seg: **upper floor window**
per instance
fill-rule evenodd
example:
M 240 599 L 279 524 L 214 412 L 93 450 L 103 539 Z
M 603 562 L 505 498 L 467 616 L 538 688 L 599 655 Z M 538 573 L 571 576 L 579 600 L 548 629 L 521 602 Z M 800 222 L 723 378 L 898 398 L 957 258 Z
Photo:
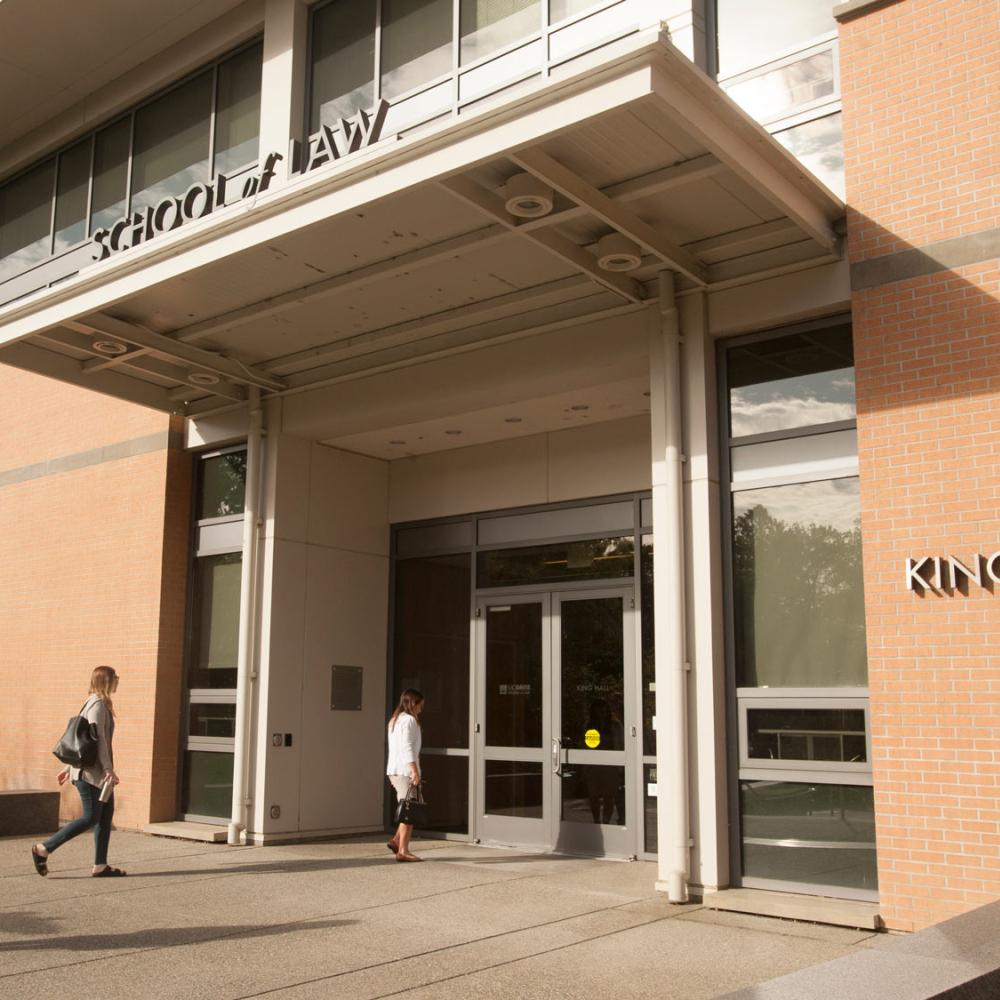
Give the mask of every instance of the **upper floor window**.
M 0 283 L 52 257 L 76 249 L 98 230 L 109 227 L 126 215 L 183 193 L 195 183 L 207 181 L 220 172 L 229 174 L 254 164 L 258 157 L 262 48 L 258 42 L 218 62 L 71 145 L 0 187 Z

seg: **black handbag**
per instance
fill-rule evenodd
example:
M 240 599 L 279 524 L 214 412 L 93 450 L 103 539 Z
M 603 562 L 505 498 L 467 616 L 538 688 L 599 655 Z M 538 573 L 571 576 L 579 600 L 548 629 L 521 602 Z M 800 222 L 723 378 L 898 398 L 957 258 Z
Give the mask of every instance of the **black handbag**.
M 60 762 L 78 768 L 89 766 L 96 761 L 98 750 L 98 732 L 96 724 L 91 722 L 81 713 L 69 719 L 65 732 L 52 752 Z
M 395 818 L 396 822 L 414 826 L 426 826 L 428 806 L 423 797 L 422 786 L 411 785 L 406 794 L 399 802 L 396 809 Z

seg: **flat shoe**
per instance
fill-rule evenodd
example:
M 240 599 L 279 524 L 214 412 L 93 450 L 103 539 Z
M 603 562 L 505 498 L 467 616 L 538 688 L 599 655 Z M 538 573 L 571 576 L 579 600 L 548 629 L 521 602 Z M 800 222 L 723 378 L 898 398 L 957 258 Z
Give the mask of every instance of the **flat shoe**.
M 396 858 L 397 862 L 421 862 L 425 859 L 409 854 L 397 854 Z
M 387 848 L 394 854 L 398 854 L 399 849 L 397 844 L 390 840 L 386 844 Z
M 92 873 L 92 877 L 97 878 L 106 877 L 124 877 L 128 874 L 121 869 L 110 866 L 97 873 Z
M 39 855 L 35 852 L 34 846 L 32 846 L 31 851 L 32 860 L 36 871 L 40 876 L 47 876 L 48 872 L 47 867 L 47 858 Z

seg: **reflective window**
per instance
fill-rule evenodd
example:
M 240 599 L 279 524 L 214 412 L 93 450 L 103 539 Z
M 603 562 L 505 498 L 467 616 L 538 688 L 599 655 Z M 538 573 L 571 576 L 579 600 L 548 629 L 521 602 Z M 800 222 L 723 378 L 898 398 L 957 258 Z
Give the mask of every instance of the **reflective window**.
M 421 717 L 424 746 L 433 747 L 467 748 L 469 738 L 469 660 L 471 589 L 471 553 L 398 560 L 395 566 L 395 598 L 393 616 L 393 698 L 408 687 L 414 687 L 425 695 L 425 709 Z
M 353 116 L 357 111 L 370 109 L 374 102 L 376 0 L 336 0 L 316 11 L 312 24 L 312 94 L 309 132 L 316 132 L 322 124 L 338 126 L 341 119 Z
M 561 819 L 565 822 L 624 826 L 626 822 L 626 801 L 625 768 L 620 766 L 567 764 L 563 766 L 561 789 Z
M 187 750 L 184 756 L 184 778 L 182 788 L 182 814 L 223 819 L 232 815 L 233 775 L 233 753 Z
M 740 106 L 759 121 L 774 119 L 793 108 L 806 105 L 835 93 L 834 56 L 832 49 L 827 49 L 729 86 L 726 91 Z
M 242 558 L 239 552 L 213 556 L 200 557 L 195 561 L 192 636 L 192 653 L 189 674 L 189 686 L 195 688 L 236 688 Z
M 199 464 L 199 475 L 198 498 L 196 506 L 198 520 L 242 514 L 245 504 L 246 452 L 241 450 L 203 459 Z
M 428 794 L 428 818 L 422 829 L 439 833 L 468 834 L 468 780 L 469 758 L 465 757 L 430 754 L 425 751 L 421 756 L 422 779 L 431 790 Z
M 206 72 L 169 92 L 136 112 L 134 130 L 131 203 L 133 211 L 155 205 L 165 198 L 183 195 L 192 185 L 209 180 L 209 143 L 212 107 L 212 72 Z
M 486 663 L 485 667 L 486 705 L 485 741 L 488 746 L 521 747 L 542 747 L 543 717 L 542 606 L 539 602 L 491 607 L 486 608 Z
M 866 686 L 867 679 L 861 546 L 859 483 L 849 478 L 744 491 L 733 496 L 733 563 L 735 652 L 738 687 Z
M 657 816 L 658 789 L 657 782 L 657 769 L 655 764 L 644 764 L 643 769 L 644 835 L 644 849 L 646 853 L 653 854 L 657 853 L 658 847 Z
M 634 571 L 633 558 L 633 537 L 606 538 L 479 552 L 477 556 L 477 586 L 484 587 L 517 586 L 530 584 L 604 578 L 632 577 Z
M 844 177 L 844 152 L 841 114 L 837 113 L 800 124 L 787 130 L 775 132 L 774 137 L 828 187 L 841 198 L 845 196 Z
M 742 864 L 744 877 L 797 883 L 820 887 L 859 889 L 873 891 L 877 889 L 875 828 L 872 787 L 861 786 L 761 781 L 740 782 L 740 798 L 742 818 Z
M 735 437 L 853 419 L 856 415 L 852 336 L 849 323 L 835 327 L 748 343 L 731 348 L 727 353 L 727 373 L 731 435 Z
M 262 45 L 247 49 L 219 65 L 217 82 L 215 136 L 215 172 L 225 174 L 256 162 L 259 155 L 260 107 L 262 64 Z
M 55 173 L 55 160 L 51 159 L 23 174 L 0 189 L 0 281 L 49 257 L 51 247 L 51 218 Z
M 813 39 L 836 31 L 830 0 L 717 0 L 717 21 L 719 68 L 720 75 L 729 75 L 747 67 L 764 63 L 787 51 L 805 47 Z
M 429 81 L 451 72 L 453 44 L 453 0 L 382 0 L 382 23 L 381 96 L 391 101 Z
M 581 13 L 594 6 L 597 0 L 549 0 L 549 19 L 552 24 Z
M 117 221 L 126 215 L 126 194 L 131 133 L 131 118 L 125 118 L 98 132 L 95 137 L 92 205 L 91 210 L 91 233 L 103 228 L 109 228 Z
M 643 727 L 643 755 L 650 756 L 656 755 L 656 731 L 654 727 L 655 711 L 655 636 L 653 602 L 653 572 L 654 552 L 652 535 L 646 535 L 641 538 L 640 565 L 641 643 L 642 723 Z
M 485 814 L 538 819 L 543 818 L 543 764 L 530 762 L 486 760 L 484 764 Z
M 225 703 L 191 703 L 189 717 L 189 735 L 194 737 L 228 739 L 233 739 L 235 735 L 235 724 L 236 708 L 235 704 Z
M 756 759 L 862 763 L 867 761 L 865 714 L 864 709 L 797 708 L 751 708 L 747 709 L 748 757 Z
M 521 39 L 541 31 L 541 0 L 460 0 L 460 15 L 461 35 L 460 58 L 463 65 L 471 63 Z
M 87 204 L 91 162 L 92 140 L 88 138 L 59 155 L 55 223 L 54 252 L 58 253 L 83 241 L 87 234 Z

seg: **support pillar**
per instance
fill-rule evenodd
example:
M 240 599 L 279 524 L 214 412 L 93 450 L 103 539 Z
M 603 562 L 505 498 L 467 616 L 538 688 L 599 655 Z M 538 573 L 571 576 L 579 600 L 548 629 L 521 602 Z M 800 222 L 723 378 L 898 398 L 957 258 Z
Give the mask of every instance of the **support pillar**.
M 263 51 L 260 128 L 260 152 L 262 158 L 272 151 L 281 153 L 284 158 L 275 168 L 275 181 L 280 184 L 287 180 L 291 169 L 291 143 L 302 141 L 304 132 L 308 7 L 302 0 L 266 0 Z

